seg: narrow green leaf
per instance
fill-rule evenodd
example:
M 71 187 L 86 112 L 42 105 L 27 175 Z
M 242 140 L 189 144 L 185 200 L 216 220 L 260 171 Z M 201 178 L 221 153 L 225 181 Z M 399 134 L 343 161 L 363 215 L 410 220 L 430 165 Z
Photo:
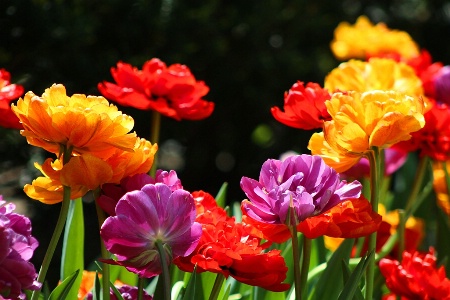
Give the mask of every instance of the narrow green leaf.
M 43 296 L 43 299 L 48 299 L 50 294 L 50 291 L 47 281 L 46 281 L 43 286 L 41 293 L 39 296 L 40 300 Z
M 341 263 L 343 260 L 348 262 L 354 242 L 354 239 L 346 239 L 333 254 L 328 261 L 325 269 L 310 294 L 309 299 L 321 300 L 324 299 L 338 299 L 339 294 L 343 287 L 343 276 L 341 267 Z M 330 282 L 334 283 L 333 284 L 333 288 L 330 288 Z
M 111 281 L 110 283 L 111 289 L 112 289 L 114 294 L 117 298 L 117 300 L 124 300 L 121 293 L 118 290 Z
M 164 299 L 164 282 L 162 275 L 159 275 L 155 284 L 155 290 L 154 288 L 153 298 L 158 299 Z
M 241 206 L 240 202 L 234 202 L 232 205 L 232 216 L 236 217 L 235 218 L 237 224 L 238 223 L 242 222 L 242 215 Z
M 326 256 L 327 250 L 324 244 L 324 242 L 323 237 L 319 237 L 317 238 L 312 240 L 311 258 L 309 270 L 310 270 L 317 266 L 326 261 Z M 289 244 L 291 243 L 286 243 Z
M 214 283 L 216 279 L 217 275 L 216 273 L 208 272 L 202 272 L 204 273 L 200 273 L 199 276 L 201 281 L 201 285 L 203 293 L 203 295 L 207 295 L 209 296 L 212 290 Z
M 96 272 L 95 277 L 94 284 L 92 292 L 93 296 L 93 300 L 100 300 L 101 284 L 99 279 L 98 272 Z
M 196 266 L 191 274 L 188 282 L 186 288 L 185 293 L 183 297 L 183 300 L 200 300 L 204 299 L 203 295 L 200 296 L 199 294 L 202 294 L 201 280 L 198 277 L 199 274 L 196 271 Z
M 159 280 L 159 276 L 154 276 L 156 277 L 153 277 L 148 285 L 145 289 L 149 295 L 155 295 L 157 284 Z
M 350 270 L 346 261 L 342 261 L 343 266 L 343 270 L 344 276 L 343 275 L 345 285 L 339 296 L 338 300 L 345 300 L 349 299 L 364 300 L 364 298 L 361 292 L 358 287 L 362 276 L 366 268 L 370 257 L 374 255 L 372 251 L 367 257 L 361 259 L 357 265 L 352 273 L 350 273 Z
M 61 269 L 60 279 L 65 279 L 75 271 L 78 270 L 84 271 L 84 221 L 82 199 L 78 198 L 70 202 L 69 210 L 65 228 L 62 248 Z M 82 280 L 82 276 L 78 276 L 73 284 L 73 286 L 68 295 L 68 299 L 77 299 L 78 291 Z
M 53 290 L 48 299 L 49 300 L 62 300 L 67 299 L 71 300 L 73 299 L 77 299 L 77 295 L 75 298 L 69 298 L 70 292 L 74 284 L 78 277 L 82 277 L 80 276 L 82 275 L 79 276 L 81 270 L 77 270 L 70 275 L 60 284 Z M 77 292 L 78 294 L 78 290 L 77 288 Z
M 217 202 L 218 206 L 224 208 L 226 204 L 226 195 L 228 184 L 227 182 L 224 182 L 221 187 L 215 198 L 216 202 Z
M 231 286 L 232 285 L 226 285 L 226 289 L 225 290 L 222 298 L 220 299 L 223 300 L 228 300 L 230 292 Z
M 238 294 L 239 292 L 241 283 L 230 276 L 226 281 L 226 284 L 230 286 L 230 294 Z

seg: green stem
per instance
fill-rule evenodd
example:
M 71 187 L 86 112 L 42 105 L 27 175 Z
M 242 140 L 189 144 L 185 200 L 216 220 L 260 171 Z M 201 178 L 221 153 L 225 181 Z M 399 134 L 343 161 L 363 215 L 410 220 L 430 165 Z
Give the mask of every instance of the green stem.
M 110 269 L 109 264 L 103 262 L 102 267 L 102 292 L 103 300 L 110 300 Z M 97 200 L 100 195 L 100 191 L 101 190 L 97 189 L 93 191 L 94 195 L 94 201 L 96 206 L 97 218 L 98 218 L 99 230 L 101 227 L 106 218 L 105 212 L 101 208 L 98 204 Z M 100 243 L 101 257 L 104 259 L 110 259 L 110 254 L 106 248 L 104 243 L 102 239 L 100 239 Z
M 154 144 L 159 142 L 160 131 L 161 123 L 161 115 L 160 113 L 156 111 L 152 111 L 151 124 L 151 128 L 150 141 L 153 145 Z M 155 153 L 153 163 L 149 173 L 150 176 L 154 177 L 157 169 L 157 153 Z
M 424 157 L 420 158 L 419 162 L 412 187 L 412 190 L 409 196 L 406 204 L 405 207 L 406 216 L 407 216 L 406 220 L 411 216 L 410 212 L 412 208 L 415 201 L 416 201 L 423 182 L 424 176 L 426 172 L 429 161 L 430 160 L 428 156 L 422 156 Z
M 356 248 L 355 257 L 360 257 L 361 255 L 362 250 L 364 245 L 365 239 L 366 238 L 358 238 L 356 242 Z
M 140 300 L 143 300 L 144 281 L 144 278 L 139 276 L 138 279 L 138 298 L 136 299 Z
M 309 269 L 311 256 L 312 240 L 304 236 L 303 239 L 303 257 L 301 270 L 300 279 L 300 285 L 302 288 L 302 299 L 306 299 L 308 289 L 306 288 L 307 284 Z
M 171 300 L 171 292 L 170 277 L 169 266 L 167 263 L 166 256 L 166 252 L 162 243 L 162 241 L 156 239 L 155 244 L 159 253 L 162 271 L 162 275 L 163 279 L 164 300 Z
M 222 273 L 217 273 L 217 275 L 211 292 L 209 298 L 209 300 L 214 300 L 218 299 L 219 294 L 221 290 L 225 277 Z
M 301 300 L 302 295 L 301 290 L 301 282 L 300 261 L 300 255 L 298 239 L 296 226 L 294 225 L 290 226 L 291 230 L 292 239 L 291 240 L 292 244 L 294 275 L 294 279 L 295 289 L 296 299 Z
M 382 165 L 380 160 L 383 156 L 380 153 L 380 149 L 374 146 L 367 154 L 368 159 L 370 164 L 371 180 L 371 203 L 373 211 L 376 213 L 378 212 L 379 193 L 380 175 L 382 174 L 380 169 Z M 375 273 L 375 255 L 371 255 L 369 259 L 367 268 L 366 273 L 366 286 L 365 295 L 366 300 L 372 300 L 373 298 L 374 283 Z M 372 250 L 376 254 L 376 240 L 377 232 L 373 232 L 369 237 L 368 252 L 369 254 Z
M 63 186 L 63 199 L 61 208 L 59 216 L 52 236 L 41 266 L 37 280 L 38 282 L 43 283 L 45 279 L 49 266 L 55 251 L 57 245 L 65 224 L 67 217 L 69 209 L 70 203 L 71 188 L 67 186 Z M 35 300 L 39 299 L 40 290 L 35 290 L 32 294 L 31 300 Z
M 405 211 L 403 210 L 398 210 L 399 218 L 399 223 L 396 230 L 398 233 L 399 240 L 398 247 L 398 252 L 397 257 L 399 262 L 401 262 L 404 249 L 405 249 L 405 234 L 406 218 Z

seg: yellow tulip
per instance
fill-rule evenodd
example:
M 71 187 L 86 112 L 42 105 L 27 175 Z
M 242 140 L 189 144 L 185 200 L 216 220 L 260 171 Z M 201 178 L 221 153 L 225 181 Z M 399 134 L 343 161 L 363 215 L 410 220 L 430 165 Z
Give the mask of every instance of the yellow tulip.
M 384 23 L 379 23 L 375 25 L 365 16 L 360 16 L 353 26 L 347 22 L 341 22 L 334 31 L 334 38 L 331 44 L 332 51 L 337 58 L 341 60 L 345 60 L 353 58 L 359 58 L 364 59 L 369 55 L 373 55 L 391 53 L 395 53 L 407 58 L 415 57 L 419 55 L 419 48 L 408 33 L 403 31 L 389 29 Z

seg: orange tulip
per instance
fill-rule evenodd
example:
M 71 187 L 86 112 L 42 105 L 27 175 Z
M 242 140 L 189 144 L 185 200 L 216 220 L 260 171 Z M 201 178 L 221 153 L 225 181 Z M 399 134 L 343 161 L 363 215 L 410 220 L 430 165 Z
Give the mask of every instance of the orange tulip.
M 425 124 L 424 115 L 424 104 L 421 98 L 411 97 L 395 91 L 373 91 L 361 93 L 353 91 L 346 93 L 334 93 L 331 99 L 325 103 L 333 120 L 324 123 L 324 133 L 316 133 L 311 137 L 308 147 L 314 155 L 320 155 L 328 165 L 340 172 L 346 171 L 373 147 L 386 148 L 398 142 L 407 140 L 411 137 L 410 133 L 421 129 Z
M 60 160 L 56 159 L 53 163 L 51 159 L 47 159 L 42 167 L 36 164 L 36 167 L 46 176 L 37 178 L 31 185 L 25 185 L 25 191 L 29 197 L 48 204 L 52 204 L 62 201 L 63 197 L 63 185 L 71 187 L 73 195 L 71 199 L 83 196 L 89 190 L 93 190 L 106 183 L 118 183 L 125 177 L 148 172 L 153 163 L 154 156 L 157 150 L 157 144 L 152 144 L 144 139 L 136 138 L 135 148 L 132 152 L 116 149 L 116 153 L 106 160 L 89 154 L 84 154 L 80 156 L 74 156 L 63 166 Z
M 60 178 L 63 165 L 61 161 L 57 159 L 54 161 L 49 158 L 44 163 L 42 166 L 35 162 L 35 167 L 41 171 L 44 176 L 39 177 L 32 182 L 32 184 L 26 184 L 24 188 L 25 193 L 31 198 L 47 204 L 55 204 L 61 202 L 63 198 L 63 186 Z M 81 197 L 89 191 L 85 186 L 79 185 L 75 186 L 71 186 L 71 194 L 70 198 L 73 199 Z
M 396 231 L 399 224 L 399 215 L 397 210 L 386 212 L 385 208 L 382 204 L 378 204 L 378 211 L 380 215 L 379 225 L 377 231 L 376 251 L 379 251 L 385 244 L 392 234 L 393 235 Z M 417 249 L 421 242 L 424 236 L 424 223 L 422 219 L 411 217 L 409 217 L 405 225 L 405 250 L 410 251 Z M 343 240 L 338 238 L 332 238 L 330 234 L 324 238 L 325 246 L 332 251 L 336 250 Z M 391 256 L 395 257 L 397 249 L 395 246 L 391 254 Z M 362 249 L 363 254 L 367 249 L 367 242 Z
M 88 96 L 77 94 L 70 97 L 66 95 L 66 88 L 60 84 L 55 84 L 46 90 L 41 98 L 32 92 L 26 93 L 25 97 L 18 100 L 17 105 L 12 105 L 12 109 L 18 117 L 24 128 L 20 133 L 27 138 L 28 143 L 43 148 L 51 153 L 59 154 L 62 146 L 68 149 L 73 148 L 73 153 L 77 155 L 87 153 L 94 154 L 99 157 L 106 158 L 112 155 L 116 148 L 131 151 L 135 143 L 136 133 L 129 133 L 134 125 L 134 120 L 129 116 L 122 114 L 115 105 L 110 105 L 104 97 Z
M 117 149 L 113 155 L 105 161 L 112 167 L 113 172 L 113 176 L 107 183 L 119 183 L 123 178 L 135 175 L 136 174 L 147 173 L 153 165 L 154 157 L 158 149 L 158 144 L 152 144 L 148 141 L 142 138 L 137 138 L 132 152 Z

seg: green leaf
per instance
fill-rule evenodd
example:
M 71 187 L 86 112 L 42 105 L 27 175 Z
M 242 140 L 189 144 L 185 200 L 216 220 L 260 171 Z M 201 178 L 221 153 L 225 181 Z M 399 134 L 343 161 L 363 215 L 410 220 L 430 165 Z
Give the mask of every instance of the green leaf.
M 155 298 L 157 285 L 159 281 L 159 276 L 154 276 L 156 277 L 153 277 L 148 285 L 145 289 L 146 290 L 148 294 L 153 295 L 155 296 L 152 298 Z
M 78 270 L 84 270 L 84 221 L 82 199 L 78 198 L 79 199 L 71 200 L 66 223 L 62 248 L 61 267 L 61 271 L 60 278 L 65 279 L 75 271 Z M 78 291 L 82 280 L 82 276 L 78 276 L 73 284 L 73 286 L 68 295 L 68 299 L 77 299 Z
M 193 271 L 190 276 L 189 280 L 187 284 L 185 293 L 183 297 L 183 300 L 199 300 L 204 299 L 203 295 L 199 295 L 202 294 L 201 280 L 199 280 L 198 275 L 199 275 L 196 271 L 196 265 Z
M 215 281 L 217 276 L 217 274 L 216 273 L 208 272 L 203 272 L 199 274 L 199 275 L 201 282 L 201 286 L 203 293 L 203 295 L 210 295 L 211 292 Z
M 110 283 L 111 289 L 112 289 L 114 294 L 117 298 L 117 300 L 124 300 L 121 294 L 117 289 L 111 281 Z
M 313 268 L 322 263 L 326 262 L 326 257 L 327 249 L 325 248 L 324 241 L 323 237 L 319 237 L 317 238 L 312 240 L 312 245 L 311 254 L 310 265 L 309 270 L 313 269 Z
M 361 292 L 358 288 L 361 278 L 366 268 L 367 268 L 368 262 L 371 256 L 375 254 L 372 252 L 366 257 L 361 259 L 357 265 L 352 273 L 350 275 L 350 270 L 347 262 L 342 260 L 343 268 L 344 280 L 345 284 L 343 289 L 340 294 L 338 300 L 345 300 L 349 299 L 364 300 L 364 298 Z
M 232 285 L 226 285 L 226 289 L 225 290 L 222 298 L 220 299 L 223 300 L 228 300 L 230 292 L 231 286 Z
M 234 216 L 236 221 L 236 223 L 238 223 L 242 222 L 242 215 L 241 206 L 240 202 L 234 202 L 232 206 L 232 216 Z
M 71 294 L 70 292 L 75 282 L 79 276 L 81 270 L 77 270 L 70 275 L 59 285 L 53 290 L 48 299 L 49 300 L 63 300 L 67 298 L 68 300 L 77 299 L 77 295 L 75 298 L 70 298 L 69 295 Z M 78 288 L 76 291 L 77 291 L 78 294 Z
M 216 201 L 218 205 L 219 206 L 223 208 L 225 207 L 226 201 L 226 195 L 228 184 L 227 182 L 224 182 L 221 187 L 215 198 Z
M 96 272 L 95 276 L 94 285 L 92 291 L 93 296 L 93 300 L 100 300 L 101 284 L 99 279 L 98 272 Z
M 328 261 L 325 269 L 317 282 L 314 286 L 314 288 L 310 294 L 309 299 L 319 300 L 326 299 L 338 299 L 339 294 L 343 287 L 343 276 L 341 267 L 341 263 L 343 260 L 348 262 L 354 242 L 354 239 L 346 239 L 333 254 Z M 333 287 L 330 289 L 330 283 L 333 283 Z
M 163 277 L 164 276 L 160 275 L 156 278 L 153 279 L 158 281 L 155 282 L 154 289 L 153 298 L 158 299 L 164 299 L 164 282 Z

